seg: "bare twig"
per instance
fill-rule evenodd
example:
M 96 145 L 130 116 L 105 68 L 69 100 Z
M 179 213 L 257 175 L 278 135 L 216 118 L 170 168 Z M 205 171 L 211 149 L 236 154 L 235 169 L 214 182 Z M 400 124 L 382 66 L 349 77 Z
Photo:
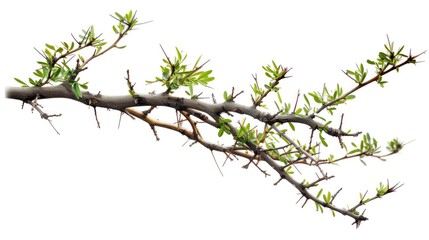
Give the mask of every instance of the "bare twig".
M 211 150 L 211 153 L 214 161 L 217 167 L 217 168 L 219 171 L 222 177 L 224 176 L 221 170 L 219 165 L 218 164 L 214 155 L 213 150 Z
M 98 128 L 102 128 L 100 126 L 100 121 L 99 123 L 97 111 L 95 106 L 93 106 L 94 114 L 97 125 Z
M 298 90 L 296 100 L 293 111 L 291 112 L 294 113 L 296 112 L 296 110 L 298 103 L 300 95 L 300 90 Z
M 342 141 L 341 134 L 338 134 L 338 137 L 339 143 L 342 149 L 343 147 L 344 149 L 344 143 Z M 338 130 L 340 131 L 338 132 L 342 132 L 342 127 L 344 114 L 342 114 L 341 117 L 340 125 Z
M 38 112 L 39 112 L 41 118 L 47 120 L 51 126 L 58 135 L 60 135 L 59 131 L 55 128 L 50 119 L 52 117 L 59 117 L 62 115 L 60 114 L 54 114 L 50 115 L 46 113 L 41 109 L 41 104 L 40 106 L 37 102 L 37 97 L 35 100 L 31 101 L 27 101 L 28 104 L 32 106 L 32 111 L 35 110 Z
M 319 169 L 323 176 L 324 175 L 325 175 L 323 170 L 320 167 L 317 160 L 311 155 L 306 151 L 303 149 L 296 143 L 284 133 L 273 124 L 271 126 L 278 134 L 286 139 L 290 144 L 294 145 L 294 146 L 297 150 L 303 154 L 315 164 Z

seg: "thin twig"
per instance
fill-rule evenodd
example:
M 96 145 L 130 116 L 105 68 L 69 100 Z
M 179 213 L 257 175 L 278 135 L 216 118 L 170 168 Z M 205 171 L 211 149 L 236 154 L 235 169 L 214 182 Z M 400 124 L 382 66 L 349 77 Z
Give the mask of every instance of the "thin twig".
M 211 153 L 214 161 L 217 167 L 217 168 L 219 171 L 222 177 L 224 177 L 223 173 L 222 172 L 219 165 L 218 164 L 214 155 L 213 150 L 211 150 Z
M 344 113 L 341 115 L 341 119 L 338 131 L 341 133 L 342 132 L 342 128 Z M 344 143 L 342 141 L 341 134 L 338 134 L 338 137 L 339 143 L 342 149 L 343 147 L 344 149 Z
M 296 111 L 296 107 L 297 109 L 298 102 L 300 95 L 300 90 L 298 89 L 296 100 L 294 108 L 292 112 L 293 113 L 297 112 Z
M 118 129 L 120 129 L 120 127 L 122 116 L 124 113 L 122 110 L 120 113 L 120 115 L 118 123 Z
M 32 111 L 35 110 L 38 112 L 39 112 L 41 118 L 47 120 L 51 126 L 58 135 L 60 135 L 59 131 L 55 128 L 52 122 L 49 118 L 54 117 L 59 117 L 63 114 L 54 114 L 50 115 L 42 111 L 41 107 L 42 106 L 37 103 L 37 98 L 33 101 L 28 101 L 26 102 L 32 106 Z
M 100 126 L 100 121 L 99 123 L 97 111 L 95 106 L 93 106 L 94 114 L 97 125 L 98 128 L 102 128 Z

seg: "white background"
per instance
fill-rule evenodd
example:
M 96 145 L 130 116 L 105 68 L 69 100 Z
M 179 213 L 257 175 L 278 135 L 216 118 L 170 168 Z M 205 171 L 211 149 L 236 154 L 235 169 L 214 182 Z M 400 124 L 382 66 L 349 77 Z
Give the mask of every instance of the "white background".
M 386 77 L 389 82 L 384 89 L 374 85 L 357 93 L 357 99 L 338 112 L 344 112 L 346 127 L 358 131 L 370 132 L 381 144 L 396 136 L 405 142 L 413 140 L 401 153 L 385 162 L 368 158 L 366 167 L 356 159 L 332 169 L 336 176 L 331 182 L 331 192 L 343 186 L 338 204 L 354 204 L 360 192 L 373 191 L 380 181 L 400 182 L 406 184 L 397 192 L 369 204 L 365 215 L 370 219 L 357 230 L 351 225 L 352 219 L 337 215 L 334 219 L 328 211 L 321 215 L 311 203 L 302 209 L 295 189 L 285 183 L 274 186 L 277 176 L 266 178 L 253 168 L 245 170 L 240 167 L 247 161 L 229 162 L 221 169 L 226 177 L 221 177 L 208 150 L 198 146 L 188 147 L 183 136 L 163 130 L 157 130 L 162 140 L 157 142 L 146 124 L 125 117 L 117 130 L 119 112 L 98 109 L 102 129 L 97 129 L 92 109 L 70 100 L 54 100 L 40 101 L 48 114 L 61 113 L 63 117 L 52 119 L 61 135 L 56 135 L 50 126 L 27 106 L 22 111 L 20 102 L 1 98 L 0 223 L 0 239 L 281 239 L 292 238 L 347 239 L 380 238 L 384 239 L 423 238 L 427 235 L 427 152 L 427 99 L 428 61 L 414 66 L 407 66 L 398 73 Z M 355 64 L 376 56 L 386 41 L 386 33 L 397 45 L 404 44 L 416 54 L 429 48 L 428 9 L 422 1 L 287 1 L 22 1 L 15 0 L 2 7 L 1 62 L 0 78 L 3 86 L 18 86 L 12 77 L 24 79 L 30 76 L 40 57 L 32 47 L 42 48 L 45 43 L 57 44 L 71 39 L 70 33 L 76 33 L 92 24 L 108 40 L 113 39 L 111 13 L 136 10 L 141 21 L 154 21 L 140 27 L 125 39 L 126 49 L 113 51 L 93 63 L 82 75 L 83 81 L 90 81 L 90 91 L 121 95 L 126 94 L 125 73 L 128 68 L 139 92 L 150 92 L 155 86 L 146 86 L 144 82 L 160 74 L 159 65 L 163 56 L 159 44 L 172 55 L 176 46 L 188 54 L 191 61 L 203 53 L 203 59 L 211 59 L 207 67 L 214 70 L 216 78 L 213 89 L 198 89 L 209 95 L 214 92 L 219 102 L 223 91 L 234 86 L 245 91 L 240 101 L 248 103 L 253 72 L 263 76 L 261 66 L 274 60 L 293 69 L 285 88 L 285 100 L 293 102 L 297 91 L 320 90 L 324 83 L 333 86 L 337 83 L 350 87 L 350 80 L 340 71 L 354 68 Z M 217 160 L 221 165 L 225 158 L 219 154 Z

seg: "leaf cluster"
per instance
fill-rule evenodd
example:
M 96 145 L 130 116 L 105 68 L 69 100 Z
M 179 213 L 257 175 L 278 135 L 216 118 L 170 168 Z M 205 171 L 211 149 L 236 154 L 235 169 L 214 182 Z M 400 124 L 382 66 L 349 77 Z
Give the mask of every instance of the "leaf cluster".
M 176 47 L 176 55 L 172 62 L 163 49 L 165 56 L 163 60 L 164 65 L 160 65 L 162 76 L 160 77 L 156 77 L 155 80 L 148 80 L 146 81 L 148 84 L 159 83 L 163 86 L 167 87 L 166 93 L 172 93 L 181 87 L 188 87 L 186 94 L 193 99 L 199 98 L 194 92 L 194 86 L 201 84 L 206 87 L 209 87 L 209 83 L 215 79 L 212 75 L 212 70 L 201 71 L 202 67 L 208 62 L 206 62 L 200 65 L 201 56 L 198 58 L 191 68 L 189 68 L 185 61 L 187 57 L 187 54 L 183 55 L 181 51 Z
M 224 117 L 220 117 L 217 119 L 218 129 L 219 127 L 218 133 L 218 137 L 222 137 L 224 133 L 228 134 L 229 135 L 231 134 L 231 130 L 229 125 L 232 121 L 231 119 L 223 118 Z
M 139 25 L 138 24 L 138 20 L 136 16 L 136 12 L 129 11 L 128 13 L 122 14 L 122 15 L 117 12 L 115 12 L 115 16 L 111 15 L 113 18 L 117 20 L 117 25 L 113 25 L 112 28 L 115 34 L 122 36 L 127 35 L 129 31 L 134 30 L 135 26 Z M 119 48 L 123 48 L 126 46 L 120 46 L 122 47 L 117 47 Z
M 274 60 L 271 61 L 272 65 L 268 64 L 268 65 L 262 67 L 265 72 L 265 76 L 267 76 L 269 80 L 268 83 L 263 84 L 263 87 L 260 86 L 255 74 L 254 79 L 255 83 L 251 86 L 253 94 L 251 96 L 252 102 L 255 107 L 261 106 L 262 107 L 267 108 L 267 106 L 261 102 L 267 97 L 270 92 L 277 92 L 281 89 L 278 86 L 281 80 L 289 77 L 285 75 L 292 69 L 285 68 L 281 65 L 277 64 Z M 279 97 L 280 99 L 280 94 Z
M 316 104 L 324 105 L 326 103 L 335 101 L 335 103 L 325 109 L 332 115 L 337 108 L 335 107 L 342 104 L 345 104 L 347 101 L 355 99 L 355 95 L 349 94 L 351 95 L 348 95 L 344 98 L 337 100 L 339 97 L 343 95 L 343 88 L 338 84 L 337 83 L 335 90 L 331 91 L 329 91 L 325 84 L 321 92 L 313 91 L 315 92 L 310 92 L 308 93 L 313 99 Z M 310 103 L 305 94 L 304 97 L 307 104 L 307 106 L 310 106 Z M 314 109 L 314 112 L 316 112 L 316 109 Z
M 380 152 L 379 150 L 380 148 L 376 139 L 371 137 L 369 133 L 365 133 L 367 134 L 364 134 L 362 140 L 361 140 L 359 145 L 353 142 L 350 144 L 356 149 L 351 150 L 348 154 L 352 154 L 359 153 L 360 157 L 367 156 L 371 156 Z
M 33 86 L 38 87 L 42 87 L 46 85 L 64 84 L 68 84 L 71 90 L 75 95 L 77 99 L 82 98 L 82 89 L 85 90 L 88 88 L 88 82 L 81 83 L 78 74 L 87 69 L 87 64 L 94 59 L 114 48 L 123 48 L 126 46 L 117 46 L 117 43 L 130 31 L 139 23 L 135 15 L 136 14 L 131 11 L 123 15 L 116 13 L 114 18 L 118 21 L 117 25 L 113 27 L 114 32 L 119 36 L 113 43 L 106 47 L 108 43 L 101 38 L 101 34 L 97 35 L 93 26 L 91 26 L 76 37 L 72 35 L 74 41 L 68 42 L 63 42 L 59 45 L 46 43 L 43 50 L 36 50 L 42 57 L 42 61 L 36 61 L 39 66 L 33 73 L 36 78 L 29 77 L 28 83 L 18 78 L 14 79 L 24 87 L 28 87 Z M 83 53 L 85 49 L 92 49 L 92 53 L 87 58 Z M 77 56 L 76 63 L 74 67 L 70 65 L 70 61 Z

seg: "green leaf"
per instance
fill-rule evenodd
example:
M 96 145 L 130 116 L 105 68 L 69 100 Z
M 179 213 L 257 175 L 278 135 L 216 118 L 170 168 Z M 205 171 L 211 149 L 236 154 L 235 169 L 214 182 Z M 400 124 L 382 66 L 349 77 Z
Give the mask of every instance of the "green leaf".
M 129 11 L 126 15 L 125 13 L 125 18 L 127 22 L 131 22 L 132 12 L 131 10 L 130 13 Z
M 279 91 L 277 91 L 277 96 L 280 104 L 284 103 L 282 101 L 282 99 Z
M 274 69 L 278 69 L 279 68 L 274 61 L 273 59 L 272 62 Z
M 329 147 L 328 146 L 327 142 L 326 142 L 324 137 L 322 135 L 323 131 L 320 131 L 319 133 L 319 137 L 322 143 L 325 147 Z
M 323 102 L 323 101 L 318 94 L 314 93 L 309 93 L 309 95 L 311 95 L 316 103 L 322 104 Z
M 199 78 L 204 78 L 213 72 L 211 71 L 213 70 L 208 70 L 206 71 L 205 71 L 200 74 L 199 73 Z
M 44 76 L 44 75 L 40 69 L 38 69 L 34 72 L 33 73 L 34 75 L 40 78 L 43 78 Z
M 13 79 L 22 85 L 22 87 L 29 87 L 26 83 L 21 80 L 17 78 L 15 78 Z
M 286 173 L 290 175 L 295 173 L 291 170 L 292 166 L 289 166 L 285 171 Z
M 115 34 L 119 34 L 119 32 L 116 27 L 116 26 L 113 25 L 112 28 Z
M 319 209 L 322 214 L 323 212 L 323 207 L 319 204 L 315 202 L 316 206 L 316 210 L 319 211 Z
M 308 106 L 311 106 L 307 96 L 305 95 L 307 94 L 304 94 L 304 98 Z M 310 95 L 314 97 L 312 93 L 309 93 Z
M 34 86 L 38 85 L 37 84 L 32 78 L 29 78 L 30 85 L 31 84 Z
M 317 198 L 319 198 L 323 191 L 323 188 L 321 188 L 318 193 L 316 197 Z
M 194 91 L 193 90 L 193 84 L 189 84 L 188 88 L 189 86 L 189 91 L 190 92 L 186 91 L 189 96 L 193 96 Z
M 47 49 L 44 50 L 44 51 L 48 58 L 52 58 L 53 56 L 51 52 Z
M 355 149 L 351 151 L 346 154 L 352 154 L 360 152 L 360 150 L 359 149 Z
M 78 54 L 78 57 L 81 62 L 84 63 L 85 61 L 82 55 Z
M 364 74 L 363 73 L 365 72 L 363 64 L 362 63 L 359 65 L 359 69 L 360 73 Z
M 218 137 L 221 137 L 223 135 L 224 131 L 225 130 L 221 127 L 218 132 Z
M 329 200 L 325 194 L 323 196 L 323 201 L 324 199 L 325 203 L 329 203 Z
M 120 14 L 117 12 L 115 12 L 115 14 L 120 21 L 124 19 L 124 17 Z
M 379 52 L 379 59 L 382 61 L 387 61 L 388 59 L 387 60 L 387 55 L 383 52 Z
M 76 82 L 75 81 L 72 85 L 72 90 L 75 95 L 77 99 L 80 99 L 82 96 L 79 86 L 80 85 Z
M 88 88 L 88 82 L 87 82 L 83 84 L 79 84 L 79 85 L 82 89 L 87 90 Z
M 346 70 L 346 73 L 350 75 L 355 75 L 355 72 L 350 70 Z
M 63 46 L 68 50 L 69 49 L 69 45 L 65 42 L 62 42 Z
M 367 63 L 371 65 L 375 65 L 375 62 L 371 60 L 369 60 L 368 58 Z
M 55 47 L 54 46 L 47 43 L 46 42 L 45 46 L 50 49 L 54 51 L 55 51 Z
M 292 130 L 295 131 L 295 128 L 292 122 L 288 122 L 289 125 Z
M 61 68 L 54 68 L 53 74 L 51 75 L 51 79 L 53 80 L 57 80 L 56 79 L 59 75 L 61 72 Z
M 328 192 L 328 193 L 325 198 L 325 194 L 323 194 L 323 198 L 325 201 L 325 202 L 329 204 L 331 201 L 331 192 Z
M 43 67 L 45 66 L 49 66 L 50 65 L 46 62 L 38 61 L 36 62 Z
M 355 95 L 348 95 L 346 98 L 346 100 L 351 100 L 355 98 Z
M 179 63 L 182 59 L 182 55 L 179 49 L 176 47 L 176 49 L 175 47 L 177 56 Z
M 200 55 L 196 62 L 195 63 L 193 68 L 196 69 L 197 68 L 202 56 Z

